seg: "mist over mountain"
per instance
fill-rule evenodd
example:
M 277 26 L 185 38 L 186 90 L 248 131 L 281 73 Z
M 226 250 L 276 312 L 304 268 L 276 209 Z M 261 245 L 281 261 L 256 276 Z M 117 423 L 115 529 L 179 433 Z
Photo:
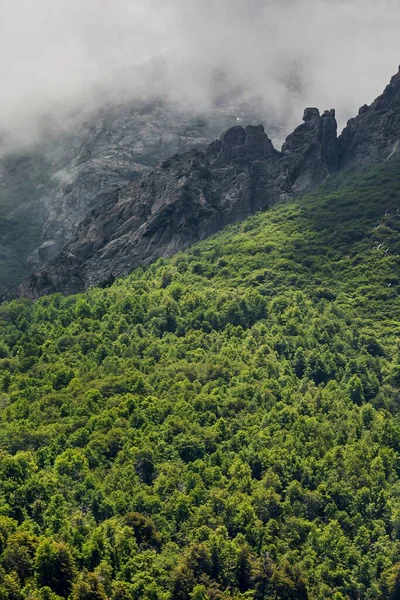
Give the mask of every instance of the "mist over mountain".
M 57 254 L 57 240 L 54 234 L 33 253 L 42 265 L 21 288 L 21 294 L 32 298 L 59 291 L 69 295 L 92 286 L 109 285 L 117 278 L 128 274 L 140 265 L 148 265 L 161 257 L 168 257 L 221 230 L 228 224 L 243 220 L 251 214 L 270 208 L 275 204 L 312 191 L 341 171 L 388 159 L 398 152 L 400 140 L 400 68 L 382 93 L 370 106 L 364 104 L 338 137 L 334 108 L 322 113 L 315 107 L 305 108 L 302 123 L 286 139 L 281 151 L 275 149 L 263 126 L 232 126 L 202 152 L 197 148 L 166 160 L 146 176 L 132 178 L 133 182 L 127 183 L 120 189 L 111 190 L 109 183 L 107 193 L 95 196 L 97 205 L 75 229 L 65 225 L 65 220 L 84 212 L 73 204 L 80 197 L 86 210 L 89 206 L 80 193 L 80 176 L 67 194 L 64 187 L 56 205 L 60 213 L 58 228 L 64 240 L 71 239 Z M 87 190 L 102 181 L 102 173 L 89 163 L 89 171 L 83 170 L 83 182 Z M 105 162 L 107 176 L 112 176 L 111 163 Z M 128 165 L 122 165 L 122 175 L 129 175 Z M 58 221 L 50 216 L 47 222 L 53 227 Z
M 361 1 L 301 0 L 282 3 L 275 0 L 221 0 L 217 3 L 209 0 L 134 1 L 120 0 L 110 3 L 100 0 L 44 0 L 38 4 L 25 0 L 2 0 L 0 7 L 0 71 L 2 75 L 2 93 L 0 99 L 1 152 L 31 144 L 50 130 L 67 129 L 83 114 L 87 115 L 108 102 L 159 98 L 203 111 L 215 103 L 223 90 L 235 89 L 245 96 L 257 96 L 265 113 L 286 123 L 286 134 L 297 124 L 304 105 L 336 106 L 340 127 L 354 113 L 360 104 L 376 97 L 395 69 L 400 48 L 400 5 L 398 0 Z
M 3 79 L 0 101 L 0 292 L 11 288 L 58 253 L 76 235 L 77 229 L 88 213 L 117 192 L 173 154 L 195 148 L 201 151 L 231 125 L 262 125 L 278 151 L 288 134 L 301 122 L 304 106 L 319 106 L 322 110 L 335 108 L 339 132 L 349 118 L 355 116 L 360 105 L 375 99 L 397 67 L 400 52 L 400 2 L 391 0 L 375 2 L 324 0 L 302 0 L 285 2 L 258 0 L 222 0 L 218 2 L 173 0 L 167 3 L 117 0 L 111 4 L 100 0 L 42 1 L 37 7 L 25 0 L 2 0 L 0 7 L 0 71 Z
M 4 1 L 1 6 L 0 64 L 4 83 L 0 106 L 0 292 L 14 286 L 60 252 L 64 245 L 74 239 L 78 228 L 89 212 L 112 198 L 120 190 L 175 153 L 204 148 L 232 125 L 262 125 L 278 151 L 288 134 L 299 124 L 305 106 L 318 106 L 323 110 L 335 107 L 339 131 L 357 112 L 359 106 L 374 99 L 396 67 L 400 53 L 400 6 L 398 2 L 345 2 L 300 0 L 283 4 L 258 0 L 211 3 L 194 1 L 186 3 L 176 0 L 166 5 L 153 0 L 145 4 L 120 0 L 110 5 L 100 2 L 41 3 L 36 9 L 22 0 Z

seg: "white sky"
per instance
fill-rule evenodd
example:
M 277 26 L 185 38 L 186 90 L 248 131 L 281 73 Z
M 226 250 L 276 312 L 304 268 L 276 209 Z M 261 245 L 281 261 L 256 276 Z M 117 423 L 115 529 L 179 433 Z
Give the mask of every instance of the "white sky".
M 341 124 L 356 112 L 360 104 L 369 103 L 381 92 L 400 63 L 400 0 L 35 0 L 0 0 L 0 131 L 7 132 L 9 140 L 23 144 L 38 135 L 44 123 L 51 119 L 62 119 L 67 111 L 82 104 L 87 108 L 95 107 L 108 95 L 117 98 L 142 94 L 150 96 L 161 91 L 168 99 L 205 108 L 211 100 L 215 82 L 214 69 L 223 70 L 230 85 L 244 85 L 250 93 L 261 94 L 266 112 L 279 115 L 288 113 L 287 122 L 300 122 L 304 106 L 317 106 L 322 109 L 335 107 Z M 166 57 L 161 77 L 155 77 L 149 65 L 152 57 Z M 139 71 L 133 68 L 143 63 Z

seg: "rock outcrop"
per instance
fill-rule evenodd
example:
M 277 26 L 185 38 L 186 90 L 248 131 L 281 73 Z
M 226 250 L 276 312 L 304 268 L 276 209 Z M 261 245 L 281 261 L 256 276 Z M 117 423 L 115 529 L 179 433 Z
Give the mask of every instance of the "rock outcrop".
M 29 243 L 22 244 L 10 237 L 8 223 L 0 223 L 0 296 L 61 251 L 62 247 L 76 236 L 79 225 L 90 211 L 107 201 L 116 191 L 128 185 L 135 179 L 148 173 L 161 162 L 172 155 L 195 148 L 202 150 L 226 128 L 241 122 L 258 123 L 264 118 L 257 103 L 251 102 L 232 90 L 226 89 L 226 97 L 217 99 L 215 103 L 202 111 L 169 104 L 162 101 L 132 101 L 108 105 L 89 115 L 76 115 L 63 131 L 50 129 L 36 146 L 23 151 L 5 154 L 0 133 L 0 216 L 18 225 L 21 230 L 26 226 Z M 270 131 L 277 135 L 279 124 L 268 124 Z
M 294 193 L 300 193 L 312 190 L 319 186 L 325 178 L 336 171 L 338 167 L 338 157 L 337 124 L 334 110 L 327 110 L 321 117 L 318 108 L 306 108 L 303 118 L 304 123 L 297 127 L 293 133 L 288 136 L 282 148 L 283 156 L 283 162 L 285 166 L 289 182 Z
M 75 293 L 93 285 L 104 285 L 129 272 L 139 265 L 146 265 L 160 257 L 167 257 L 216 232 L 229 223 L 243 219 L 259 210 L 263 210 L 280 201 L 315 189 L 333 173 L 363 163 L 385 159 L 400 147 L 400 71 L 392 79 L 382 95 L 370 106 L 362 106 L 357 117 L 349 121 L 341 136 L 337 137 L 337 126 L 334 110 L 327 110 L 321 116 L 317 108 L 306 108 L 302 123 L 286 140 L 280 153 L 274 149 L 262 126 L 232 127 L 203 151 L 193 150 L 165 161 L 153 171 L 119 190 L 109 193 L 80 226 L 74 240 L 66 245 L 59 254 L 34 273 L 20 292 L 32 299 L 51 292 Z
M 358 116 L 349 120 L 339 139 L 339 168 L 346 168 L 357 165 L 384 160 L 393 152 L 398 151 L 400 144 L 400 66 L 398 73 L 392 77 L 391 81 L 382 94 L 369 106 L 365 105 L 360 108 Z
M 334 115 L 313 117 L 288 140 L 284 154 L 274 149 L 262 126 L 232 127 L 203 152 L 194 150 L 165 161 L 151 173 L 132 183 L 93 211 L 80 227 L 76 239 L 64 247 L 62 252 L 34 274 L 21 290 L 23 294 L 32 298 L 57 291 L 69 294 L 77 292 L 93 285 L 104 285 L 129 272 L 139 265 L 146 265 L 160 257 L 167 257 L 218 231 L 228 224 L 243 219 L 280 201 L 292 197 L 296 190 L 311 189 L 321 183 L 330 172 L 331 164 L 336 168 L 336 162 L 331 159 L 333 141 L 329 129 L 336 130 Z M 290 155 L 295 165 L 291 169 Z
M 78 226 L 92 209 L 106 201 L 109 195 L 128 185 L 135 179 L 149 172 L 163 160 L 178 152 L 184 152 L 194 148 L 203 149 L 212 141 L 225 123 L 224 109 L 211 111 L 208 120 L 193 113 L 175 109 L 158 102 L 143 104 L 131 104 L 107 107 L 76 128 L 73 136 L 65 140 L 64 160 L 60 161 L 43 190 L 40 205 L 42 213 L 42 243 L 30 257 L 29 261 L 34 269 L 39 267 L 62 249 L 76 234 Z M 232 114 L 229 122 L 236 120 Z

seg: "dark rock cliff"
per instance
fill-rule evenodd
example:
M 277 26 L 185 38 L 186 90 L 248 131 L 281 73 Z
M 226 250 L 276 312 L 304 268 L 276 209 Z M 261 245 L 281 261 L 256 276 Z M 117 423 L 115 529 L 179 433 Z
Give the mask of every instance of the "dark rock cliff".
M 72 134 L 61 142 L 61 155 L 49 179 L 44 184 L 39 204 L 42 215 L 42 229 L 41 244 L 28 260 L 35 270 L 58 253 L 66 243 L 73 239 L 79 225 L 90 211 L 103 203 L 117 190 L 128 185 L 135 179 L 148 173 L 164 159 L 178 152 L 184 152 L 193 148 L 204 149 L 227 124 L 237 120 L 225 107 L 211 111 L 207 119 L 193 113 L 176 109 L 158 102 L 145 104 L 130 104 L 105 108 L 74 129 Z
M 165 161 L 152 172 L 116 193 L 90 214 L 80 227 L 76 239 L 65 246 L 62 252 L 31 276 L 22 289 L 23 294 L 33 298 L 56 291 L 71 294 L 93 285 L 101 285 L 128 273 L 141 264 L 148 264 L 160 257 L 167 257 L 216 232 L 225 226 L 291 197 L 297 192 L 312 189 L 320 184 L 337 167 L 336 134 L 336 122 L 333 113 L 320 117 L 314 108 L 305 112 L 305 124 L 287 139 L 283 154 L 274 149 L 262 126 L 232 127 L 203 152 L 194 150 Z
M 321 117 L 318 108 L 307 108 L 304 113 L 303 122 L 292 134 L 288 136 L 282 148 L 284 165 L 287 173 L 289 183 L 294 193 L 299 193 L 309 191 L 318 187 L 327 176 L 337 170 L 338 164 L 337 126 L 334 110 L 326 111 Z
M 340 156 L 339 163 L 340 168 L 348 168 L 349 166 L 386 159 L 392 152 L 396 152 L 399 148 L 400 140 L 400 66 L 399 72 L 393 76 L 389 84 L 381 95 L 369 106 L 365 105 L 360 108 L 358 116 L 349 120 L 339 139 L 339 152 Z
M 61 252 L 31 276 L 21 289 L 22 294 L 32 298 L 53 292 L 74 293 L 93 285 L 104 285 L 129 272 L 139 265 L 148 264 L 160 257 L 167 257 L 216 232 L 228 224 L 243 219 L 259 210 L 263 210 L 280 201 L 314 189 L 333 173 L 367 162 L 385 159 L 400 146 L 400 71 L 392 79 L 382 95 L 370 107 L 364 106 L 357 117 L 350 120 L 338 139 L 335 110 L 327 110 L 321 116 L 317 108 L 306 108 L 301 125 L 287 137 L 280 153 L 274 149 L 262 126 L 232 127 L 203 151 L 195 150 L 168 159 L 150 173 L 106 197 L 81 224 L 74 240 L 65 246 Z
M 225 96 L 217 95 L 213 104 L 202 110 L 168 103 L 161 99 L 152 101 L 131 100 L 109 103 L 105 100 L 101 109 L 70 115 L 65 125 L 50 124 L 33 146 L 20 150 L 6 147 L 0 130 L 0 295 L 15 286 L 61 251 L 64 245 L 75 237 L 80 224 L 91 210 L 107 201 L 117 190 L 128 185 L 135 179 L 148 173 L 167 157 L 194 149 L 203 150 L 225 129 L 242 122 L 257 124 L 269 118 L 261 109 L 258 99 L 243 98 L 240 91 L 224 86 Z M 268 129 L 277 137 L 283 122 L 268 123 Z M 28 243 L 12 235 L 17 230 L 27 230 Z

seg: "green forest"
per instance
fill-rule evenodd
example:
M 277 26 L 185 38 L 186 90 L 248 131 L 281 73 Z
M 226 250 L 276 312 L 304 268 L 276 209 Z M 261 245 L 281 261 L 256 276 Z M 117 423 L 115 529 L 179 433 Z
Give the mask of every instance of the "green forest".
M 335 177 L 313 194 L 277 206 L 234 226 L 178 255 L 135 272 L 109 287 L 70 297 L 56 294 L 33 303 L 22 298 L 0 305 L 0 600 L 265 600 L 361 600 L 400 599 L 400 160 L 395 156 L 385 164 Z

